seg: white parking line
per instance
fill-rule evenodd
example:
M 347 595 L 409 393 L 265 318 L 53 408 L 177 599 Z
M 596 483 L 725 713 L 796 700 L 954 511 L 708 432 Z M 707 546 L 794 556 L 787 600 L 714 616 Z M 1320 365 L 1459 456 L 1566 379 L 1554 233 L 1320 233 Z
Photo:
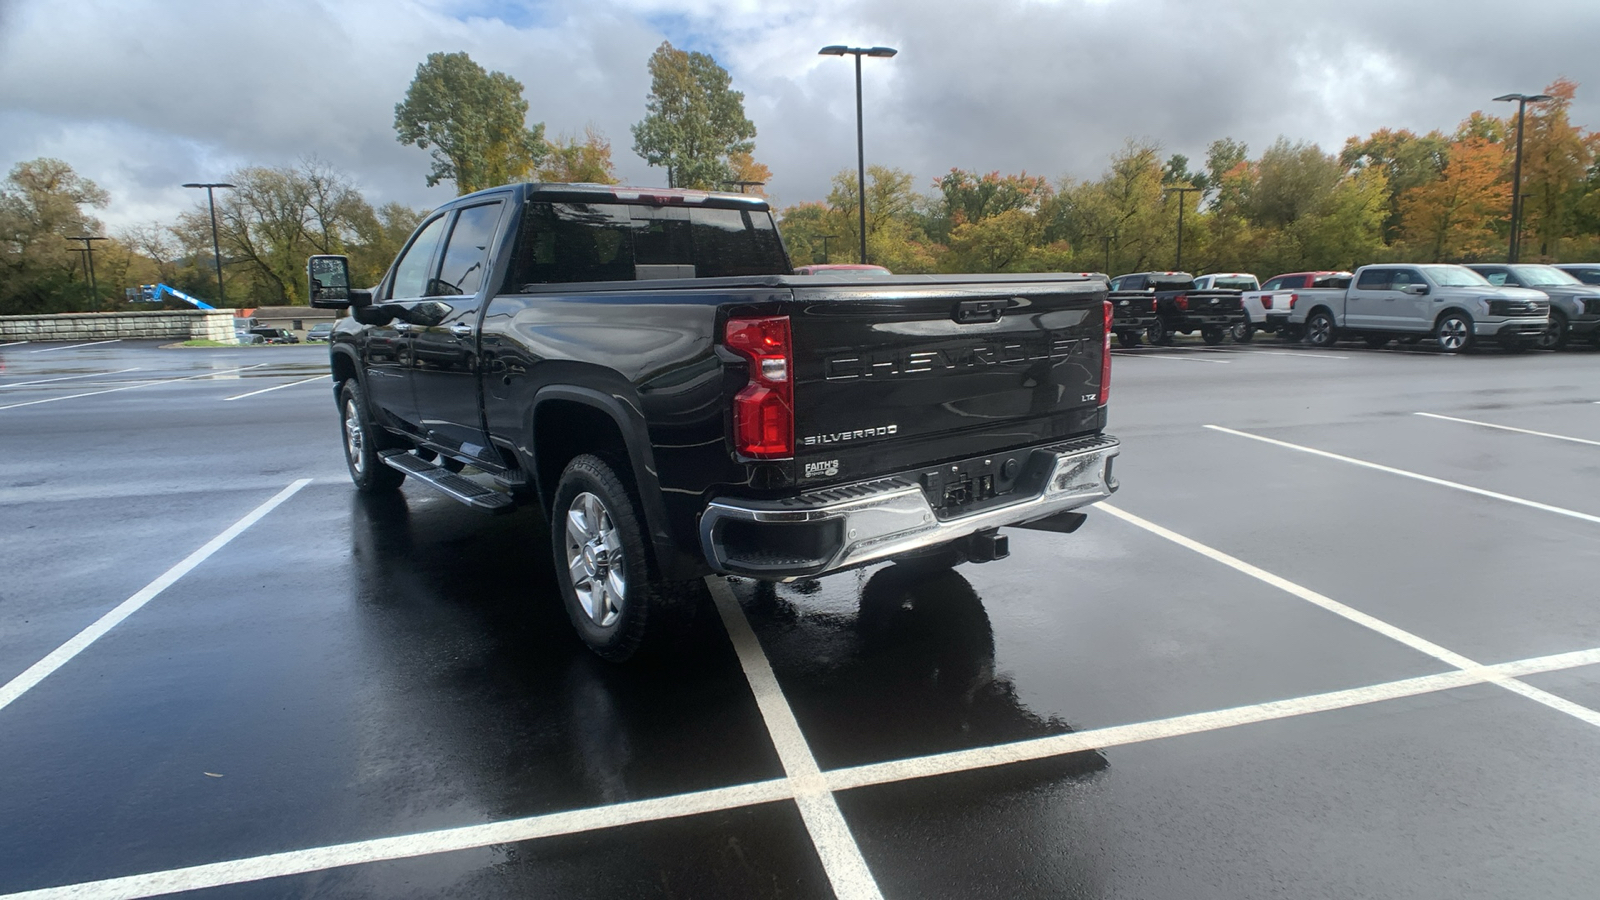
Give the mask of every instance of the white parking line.
M 24 345 L 31 342 L 25 340 L 20 341 L 16 341 L 4 343 L 0 343 L 0 348 Z
M 165 590 L 311 482 L 309 478 L 296 480 L 256 508 L 73 637 L 0 688 L 0 711 L 5 708 Z
M 1233 360 L 1217 360 L 1166 354 L 1146 353 L 1119 353 L 1113 351 L 1116 355 L 1140 358 L 1159 359 L 1171 361 L 1192 362 L 1214 364 L 1230 364 Z
M 758 640 L 725 580 L 709 576 L 706 581 L 789 781 L 792 787 L 794 798 L 836 896 L 841 900 L 881 900 L 882 895 L 805 739 Z
M 109 372 L 91 373 L 21 382 L 17 382 L 0 385 L 0 389 L 34 385 L 70 380 L 115 375 L 139 370 L 140 366 Z
M 1486 672 L 1485 680 L 1600 728 L 1600 713 L 1492 670 L 1493 669 L 1405 630 L 1208 546 L 1101 501 L 1096 506 L 1124 521 L 1247 575 L 1458 669 Z
M 786 778 L 663 797 L 455 828 L 325 846 L 2 895 L 0 900 L 83 900 L 87 898 L 140 898 L 237 884 L 387 860 L 404 859 L 665 820 L 776 802 L 794 797 L 794 782 Z M 1334 692 L 1070 733 L 994 746 L 832 770 L 821 775 L 829 790 L 838 791 L 993 767 L 1018 762 L 1215 731 L 1457 689 L 1503 677 L 1518 677 L 1600 664 L 1599 648 L 1435 674 Z
M 321 375 L 290 383 L 262 389 L 234 396 L 223 398 L 224 401 L 229 401 L 246 398 L 279 390 L 286 388 L 331 378 L 331 375 Z
M 1208 424 L 1205 428 L 1351 464 L 1469 493 L 1590 522 L 1600 524 L 1600 517 L 1586 513 L 1542 503 L 1379 464 L 1216 425 Z
M 120 342 L 122 339 L 111 339 L 107 340 L 68 345 L 60 346 L 55 346 L 28 351 L 32 353 L 52 352 L 58 350 L 101 345 L 112 343 Z
M 5 410 L 59 401 L 111 393 L 143 387 L 225 375 L 262 367 L 271 363 L 261 363 L 254 365 L 232 369 L 209 372 L 177 378 L 141 382 L 125 386 L 83 393 L 48 398 L 1 406 L 0 410 Z
M 1425 412 L 1416 412 L 1415 415 L 1435 419 L 1507 431 L 1594 446 L 1600 446 L 1600 441 L 1591 440 L 1526 429 Z
M 1271 355 L 1299 358 L 1346 360 L 1352 358 L 1346 356 L 1308 352 L 1256 350 L 1250 352 L 1258 354 Z

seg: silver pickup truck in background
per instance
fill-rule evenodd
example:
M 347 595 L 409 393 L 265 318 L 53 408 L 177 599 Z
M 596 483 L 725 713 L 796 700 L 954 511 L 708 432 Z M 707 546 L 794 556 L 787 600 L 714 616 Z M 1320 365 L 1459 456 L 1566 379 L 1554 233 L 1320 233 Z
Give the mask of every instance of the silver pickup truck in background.
M 1549 325 L 1550 301 L 1541 291 L 1493 285 L 1481 275 L 1462 266 L 1447 264 L 1385 264 L 1366 266 L 1356 270 L 1350 289 L 1302 289 L 1288 321 L 1314 347 L 1327 347 L 1344 338 L 1360 338 L 1373 348 L 1384 348 L 1392 339 L 1413 344 L 1430 337 L 1445 352 L 1463 352 L 1479 338 L 1496 340 L 1503 348 L 1517 350 L 1533 346 Z
M 1492 285 L 1529 288 L 1544 293 L 1550 301 L 1549 325 L 1538 341 L 1539 349 L 1560 350 L 1572 337 L 1600 346 L 1600 286 L 1586 284 L 1570 273 L 1549 265 L 1527 264 L 1469 264 L 1468 268 L 1484 276 Z

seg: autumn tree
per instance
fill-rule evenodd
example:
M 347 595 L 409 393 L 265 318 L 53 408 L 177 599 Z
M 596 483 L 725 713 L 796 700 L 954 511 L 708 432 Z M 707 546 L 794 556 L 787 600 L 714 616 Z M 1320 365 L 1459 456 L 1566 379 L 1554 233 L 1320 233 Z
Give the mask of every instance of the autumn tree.
M 1352 137 L 1347 140 L 1340 154 L 1340 163 L 1349 170 L 1378 169 L 1384 173 L 1390 191 L 1384 225 L 1384 239 L 1391 242 L 1401 238 L 1401 221 L 1400 198 L 1406 192 L 1439 179 L 1448 161 L 1450 139 L 1438 131 L 1419 136 L 1409 130 L 1384 128 L 1374 132 L 1364 140 Z M 1482 130 L 1482 122 L 1473 124 Z
M 730 154 L 728 159 L 731 177 L 728 181 L 730 186 L 735 183 L 740 184 L 740 191 L 766 196 L 765 185 L 772 180 L 772 173 L 769 167 L 755 160 L 752 154 L 746 150 Z
M 1589 134 L 1571 124 L 1569 115 L 1578 84 L 1562 77 L 1546 87 L 1544 93 L 1553 98 L 1549 102 L 1528 105 L 1525 123 L 1522 174 L 1524 247 L 1531 251 L 1525 255 L 1552 258 L 1559 252 L 1563 240 L 1572 234 L 1589 173 L 1600 145 L 1600 136 Z
M 564 134 L 549 143 L 545 157 L 535 170 L 536 180 L 551 183 L 586 183 L 613 184 L 617 183 L 609 140 L 594 126 L 586 126 L 582 141 L 576 135 Z
M 668 42 L 663 42 L 648 60 L 652 88 L 647 100 L 647 116 L 633 127 L 634 151 L 651 166 L 667 168 L 669 187 L 713 189 L 732 179 L 731 155 L 752 152 L 756 128 L 745 115 L 742 93 L 731 89 L 731 76 L 707 54 L 676 49 Z
M 464 52 L 431 54 L 420 64 L 403 101 L 395 106 L 394 126 L 400 143 L 430 150 L 433 162 L 426 182 L 431 187 L 442 181 L 454 182 L 459 195 L 528 178 L 546 153 L 543 123 L 527 126 L 528 103 L 523 97 L 523 84 L 503 72 L 487 72 Z
M 98 299 L 88 297 L 88 285 L 69 237 L 100 234 L 103 226 L 89 211 L 105 207 L 110 199 L 104 190 L 59 159 L 41 158 L 15 164 L 0 187 L 0 314 L 62 312 L 98 306 Z
M 922 227 L 918 211 L 922 199 L 913 188 L 913 176 L 902 170 L 875 165 L 868 167 L 866 221 L 869 262 L 887 267 L 896 272 L 931 272 L 936 264 L 934 252 Z M 844 170 L 834 176 L 828 202 L 834 216 L 830 221 L 834 222 L 845 247 L 859 247 L 858 181 L 856 171 Z M 856 261 L 853 253 L 836 261 Z
M 1449 146 L 1448 161 L 1439 178 L 1411 188 L 1400 195 L 1403 245 L 1414 255 L 1429 260 L 1462 262 L 1486 259 L 1503 248 L 1504 240 L 1498 227 L 1507 213 L 1510 195 L 1506 172 L 1507 161 L 1505 147 L 1481 137 L 1470 137 Z
M 934 240 L 943 242 L 949 238 L 953 229 L 965 224 L 977 224 L 988 218 L 1014 211 L 1023 211 L 1030 217 L 1037 215 L 1053 196 L 1053 189 L 1046 178 L 1027 174 L 1009 175 L 992 172 L 983 175 L 953 168 L 935 184 L 940 194 L 931 215 L 927 217 L 927 231 Z

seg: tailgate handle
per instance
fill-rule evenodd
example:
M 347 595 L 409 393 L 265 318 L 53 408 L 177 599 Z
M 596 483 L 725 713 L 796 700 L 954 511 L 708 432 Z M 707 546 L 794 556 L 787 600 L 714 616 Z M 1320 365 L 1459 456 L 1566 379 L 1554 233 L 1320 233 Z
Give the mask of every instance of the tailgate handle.
M 1009 300 L 990 299 L 992 300 L 980 300 L 962 301 L 957 304 L 953 318 L 958 324 L 986 323 L 999 321 L 1003 311 L 1009 304 Z

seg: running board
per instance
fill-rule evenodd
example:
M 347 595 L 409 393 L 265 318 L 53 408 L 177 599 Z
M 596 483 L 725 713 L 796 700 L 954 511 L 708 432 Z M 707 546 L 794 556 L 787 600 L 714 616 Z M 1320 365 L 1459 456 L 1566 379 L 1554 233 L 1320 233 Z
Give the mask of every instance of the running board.
M 484 486 L 465 477 L 423 460 L 408 452 L 401 450 L 390 450 L 378 454 L 383 463 L 414 478 L 424 482 L 451 497 L 472 507 L 488 511 L 508 511 L 515 503 L 509 495 Z

